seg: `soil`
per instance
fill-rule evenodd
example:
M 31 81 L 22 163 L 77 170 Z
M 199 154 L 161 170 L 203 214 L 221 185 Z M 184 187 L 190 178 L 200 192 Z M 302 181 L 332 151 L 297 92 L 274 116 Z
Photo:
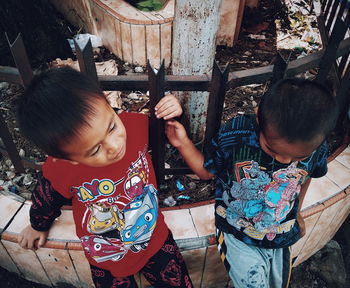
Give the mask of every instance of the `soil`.
M 289 25 L 288 10 L 277 0 L 261 0 L 259 9 L 245 9 L 241 30 L 238 40 L 234 47 L 217 46 L 216 59 L 221 67 L 229 63 L 230 71 L 234 71 L 265 66 L 274 63 L 277 53 L 286 59 L 294 60 L 304 52 L 296 49 L 290 50 L 277 47 L 277 34 L 275 20 L 279 20 L 282 28 L 286 30 L 291 29 Z M 74 54 L 65 48 L 52 54 L 53 47 L 67 47 L 66 38 L 71 38 L 80 30 L 71 25 L 44 0 L 40 0 L 46 5 L 35 4 L 30 7 L 23 6 L 22 12 L 33 13 L 38 20 L 42 15 L 42 20 L 35 21 L 36 29 L 29 29 L 33 23 L 29 18 L 22 18 L 14 13 L 10 4 L 6 5 L 7 13 L 18 20 L 14 25 L 24 35 L 35 32 L 35 38 L 38 45 L 31 49 L 29 54 L 32 67 L 39 69 L 45 68 L 49 62 L 57 58 L 65 59 L 68 57 L 75 58 Z M 160 198 L 161 206 L 166 207 L 164 200 L 171 196 L 177 201 L 176 205 L 180 205 L 213 199 L 213 183 L 209 181 L 201 181 L 187 175 L 169 178 L 161 189 Z M 26 157 L 38 162 L 44 161 L 46 155 L 23 138 L 18 131 L 14 114 L 14 105 L 16 97 L 24 91 L 20 86 L 0 83 L 1 98 L 0 109 L 7 122 L 17 147 Z M 268 88 L 269 83 L 256 85 L 251 85 L 240 87 L 228 87 L 222 119 L 223 122 L 239 114 L 254 112 L 254 108 L 258 105 L 260 98 Z M 46 286 L 28 282 L 12 274 L 5 273 L 3 268 L 0 268 L 0 279 L 1 287 L 22 288 L 27 288 L 31 287 L 42 288 Z M 132 73 L 134 67 L 127 65 L 103 47 L 95 56 L 95 61 L 105 61 L 112 58 L 117 62 L 119 74 Z M 330 154 L 343 143 L 344 135 L 343 127 L 336 129 L 328 140 L 330 144 Z M 181 159 L 171 147 L 167 146 L 167 162 L 171 165 L 181 165 Z M 13 65 L 12 61 L 4 60 L 11 58 L 3 46 L 0 46 L 0 54 L 7 56 L 0 58 L 0 65 Z M 123 107 L 129 111 L 140 111 L 140 102 L 131 103 L 123 101 Z M 0 28 L 11 30 L 11 25 L 1 23 Z M 3 157 L 2 162 L 3 168 L 10 165 Z M 3 179 L 8 178 L 8 171 L 2 170 Z M 127 97 L 127 92 L 121 93 L 124 101 Z M 260 39 L 254 39 L 250 35 L 260 35 Z M 34 42 L 26 40 L 25 47 L 30 47 L 29 43 Z M 28 1 L 16 0 L 15 2 L 23 4 Z M 1 16 L 8 17 L 3 8 Z M 29 169 L 26 173 L 35 173 Z M 141 105 L 147 106 L 147 101 Z M 12 2 L 0 0 L 7 3 Z M 39 43 L 50 43 L 44 45 Z M 313 286 L 317 287 L 327 287 L 325 286 Z

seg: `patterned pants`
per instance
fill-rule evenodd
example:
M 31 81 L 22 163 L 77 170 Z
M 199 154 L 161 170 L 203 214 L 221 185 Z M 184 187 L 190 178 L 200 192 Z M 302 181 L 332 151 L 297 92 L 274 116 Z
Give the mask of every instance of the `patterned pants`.
M 166 288 L 172 288 L 176 287 L 181 288 L 193 288 L 193 285 L 183 258 L 170 232 L 169 231 L 169 236 L 162 247 L 148 262 L 140 271 L 153 287 Z M 127 288 L 137 288 L 138 286 L 133 275 L 125 277 L 115 277 L 107 270 L 91 265 L 90 266 L 92 274 L 92 278 L 96 288 L 114 288 L 118 287 Z

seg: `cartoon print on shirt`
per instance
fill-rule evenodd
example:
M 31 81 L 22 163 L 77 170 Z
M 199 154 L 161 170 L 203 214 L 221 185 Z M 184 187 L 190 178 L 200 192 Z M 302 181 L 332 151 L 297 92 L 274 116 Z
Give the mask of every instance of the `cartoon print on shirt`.
M 127 195 L 131 198 L 134 198 L 140 195 L 143 191 L 144 186 L 146 185 L 149 174 L 149 169 L 146 157 L 145 156 L 146 150 L 145 150 L 141 153 L 140 153 L 139 157 L 136 161 L 131 164 L 129 168 L 129 172 L 127 178 L 124 183 L 124 190 Z
M 123 229 L 124 225 L 124 218 L 123 214 L 116 205 L 112 205 L 108 206 L 106 204 L 106 200 L 104 203 L 103 201 L 91 204 L 88 207 L 91 212 L 88 222 L 88 231 L 94 234 L 100 234 L 116 229 L 119 231 Z
M 79 200 L 86 203 L 86 208 L 82 222 L 83 227 L 91 234 L 80 238 L 85 251 L 97 262 L 112 261 L 118 261 L 124 257 L 124 255 L 130 251 L 136 253 L 146 248 L 153 232 L 155 228 L 158 214 L 158 206 L 157 191 L 152 184 L 148 184 L 149 169 L 145 151 L 139 152 L 139 156 L 128 168 L 126 172 L 127 176 L 115 182 L 109 179 L 98 180 L 94 179 L 89 183 L 84 183 L 79 187 L 74 187 L 75 191 L 79 195 Z M 101 185 L 102 181 L 107 187 Z
M 127 251 L 124 246 L 122 242 L 118 239 L 105 238 L 100 236 L 96 236 L 92 235 L 93 236 L 82 236 L 81 241 L 85 251 L 97 262 L 103 262 L 107 260 L 117 261 L 123 258 Z
M 223 196 L 223 200 L 227 206 L 226 217 L 228 223 L 238 229 L 245 228 L 243 231 L 251 237 L 260 239 L 266 236 L 268 240 L 273 240 L 277 234 L 286 232 L 292 228 L 294 223 L 286 223 L 280 224 L 286 217 L 293 207 L 296 198 L 300 191 L 301 184 L 305 181 L 308 172 L 296 167 L 297 162 L 293 163 L 286 168 L 275 171 L 271 177 L 259 167 L 258 163 L 251 161 L 249 165 L 242 167 L 245 177 L 238 182 L 234 182 L 229 190 L 224 191 Z

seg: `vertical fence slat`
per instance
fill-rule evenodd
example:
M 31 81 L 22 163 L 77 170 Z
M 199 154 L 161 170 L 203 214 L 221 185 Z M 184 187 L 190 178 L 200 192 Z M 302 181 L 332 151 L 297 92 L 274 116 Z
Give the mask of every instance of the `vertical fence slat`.
M 158 186 L 164 182 L 165 164 L 165 142 L 164 125 L 164 121 L 156 118 L 154 112 L 155 112 L 154 108 L 158 102 L 164 95 L 164 85 L 165 75 L 164 62 L 163 60 L 157 74 L 153 69 L 149 62 L 148 63 L 149 88 L 150 106 L 150 119 L 149 132 L 150 138 L 149 140 L 152 151 L 152 158 L 157 180 Z
M 222 72 L 219 67 L 216 61 L 214 61 L 212 72 L 212 76 L 210 88 L 210 91 L 207 114 L 205 135 L 204 146 L 207 146 L 215 135 L 220 127 L 223 108 L 228 77 L 228 71 L 229 73 L 228 65 L 226 65 L 224 71 Z
M 328 2 L 329 1 L 331 0 L 326 1 L 328 0 L 324 0 L 320 2 L 322 3 L 321 6 L 321 10 L 324 11 L 325 7 Z
M 33 77 L 33 72 L 30 65 L 24 45 L 21 35 L 19 33 L 18 35 L 14 42 L 11 44 L 8 38 L 7 34 L 6 33 L 7 40 L 17 68 L 20 74 L 22 81 L 22 82 L 25 87 L 28 86 L 31 81 Z
M 344 38 L 345 33 L 347 29 L 347 25 L 339 18 L 337 18 L 336 21 L 335 25 L 330 38 L 324 54 L 320 62 L 320 68 L 316 78 L 317 81 L 321 82 L 321 83 L 325 81 L 330 70 L 335 60 L 336 56 L 335 56 L 340 43 Z
M 332 8 L 327 18 L 328 20 L 326 26 L 326 30 L 329 31 L 330 31 L 332 24 L 334 21 L 336 12 L 339 6 L 338 3 L 334 3 Z M 337 15 L 339 15 L 338 13 Z
M 80 71 L 92 79 L 93 81 L 98 82 L 98 78 L 95 64 L 93 58 L 93 53 L 92 46 L 90 38 L 89 39 L 86 44 L 82 49 L 74 39 L 74 43 L 78 61 L 80 69 Z
M 334 0 L 330 0 L 329 1 L 327 4 L 325 9 L 323 10 L 324 14 L 324 16 L 325 14 L 327 19 L 329 17 L 327 17 L 332 4 L 334 1 Z M 326 24 L 329 20 L 325 19 Z M 335 0 L 335 1 L 339 1 L 337 0 Z

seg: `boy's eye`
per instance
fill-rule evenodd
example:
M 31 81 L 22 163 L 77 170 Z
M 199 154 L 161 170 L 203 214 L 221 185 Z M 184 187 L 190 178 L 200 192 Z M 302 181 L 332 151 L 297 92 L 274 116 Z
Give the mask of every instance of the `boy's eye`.
M 95 150 L 94 150 L 90 156 L 94 156 L 98 153 L 100 149 L 100 145 L 99 144 Z
M 116 125 L 114 122 L 113 124 L 110 128 L 109 132 L 112 132 L 114 129 L 115 131 Z

